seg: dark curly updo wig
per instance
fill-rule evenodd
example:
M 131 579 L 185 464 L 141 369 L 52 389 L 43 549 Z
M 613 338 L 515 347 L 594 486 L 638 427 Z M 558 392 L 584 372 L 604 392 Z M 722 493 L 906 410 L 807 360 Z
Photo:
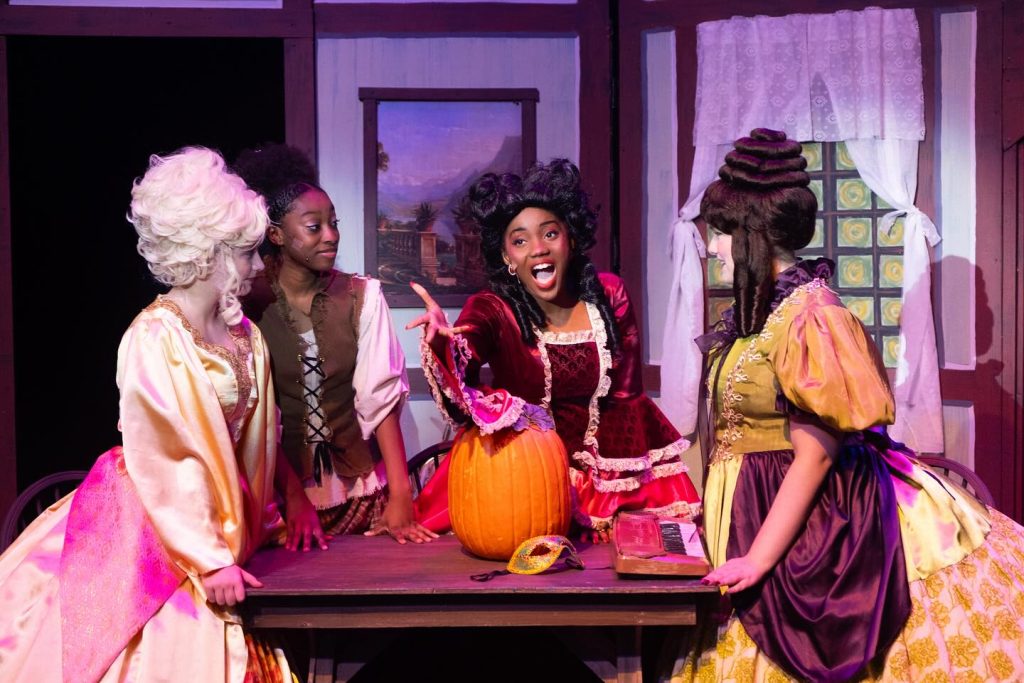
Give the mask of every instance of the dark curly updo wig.
M 538 304 L 515 275 L 509 274 L 503 255 L 505 231 L 513 219 L 526 208 L 539 208 L 549 211 L 565 224 L 569 232 L 571 251 L 566 280 L 580 300 L 595 304 L 606 327 L 610 352 L 616 356 L 620 348 L 619 333 L 606 295 L 598 277 L 596 268 L 585 253 L 596 243 L 597 215 L 589 206 L 587 194 L 582 190 L 579 169 L 567 159 L 555 159 L 547 164 L 537 163 L 522 176 L 509 173 L 501 175 L 490 173 L 483 175 L 469 190 L 467 206 L 473 218 L 481 228 L 481 243 L 491 289 L 510 305 L 518 322 L 523 340 L 529 344 L 535 341 L 534 329 L 547 327 L 546 317 Z
M 272 143 L 243 151 L 232 165 L 232 170 L 244 180 L 248 186 L 264 197 L 270 222 L 277 227 L 283 218 L 291 209 L 296 199 L 306 192 L 312 190 L 323 191 L 319 184 L 314 166 L 307 156 L 300 150 L 286 145 Z M 280 248 L 266 239 L 261 247 L 264 253 L 276 255 Z
M 808 187 L 810 181 L 800 143 L 786 138 L 786 133 L 760 128 L 735 142 L 735 149 L 727 154 L 718 179 L 708 187 L 701 202 L 701 215 L 710 228 L 732 236 L 732 258 L 735 265 L 733 281 L 735 320 L 740 337 L 760 333 L 770 311 L 774 288 L 774 257 L 806 246 L 814 235 L 817 200 Z

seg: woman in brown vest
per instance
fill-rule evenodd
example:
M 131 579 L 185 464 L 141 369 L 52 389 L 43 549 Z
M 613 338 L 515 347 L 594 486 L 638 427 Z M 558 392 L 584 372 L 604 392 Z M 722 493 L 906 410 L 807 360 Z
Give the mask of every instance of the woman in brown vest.
M 266 199 L 270 223 L 264 244 L 266 271 L 244 304 L 246 314 L 260 327 L 271 350 L 276 395 L 281 412 L 283 452 L 298 473 L 326 534 L 388 533 L 400 543 L 429 541 L 435 535 L 415 523 L 399 417 L 408 391 L 404 357 L 393 329 L 388 309 L 377 280 L 342 273 L 333 269 L 339 242 L 338 222 L 330 198 L 318 184 L 313 166 L 300 151 L 279 144 L 242 152 L 233 169 Z M 375 435 L 381 457 L 375 457 L 368 440 Z

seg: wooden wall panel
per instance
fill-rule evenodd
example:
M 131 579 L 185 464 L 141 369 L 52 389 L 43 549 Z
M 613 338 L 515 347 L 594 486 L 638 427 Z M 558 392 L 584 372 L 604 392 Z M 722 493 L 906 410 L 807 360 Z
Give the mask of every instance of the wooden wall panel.
M 49 7 L 10 5 L 1 4 L 0 9 L 0 34 L 14 35 L 89 36 L 106 37 L 119 36 L 154 37 L 273 37 L 288 38 L 312 36 L 312 9 L 301 10 L 145 8 L 72 7 Z
M 284 59 L 285 107 L 285 119 L 286 143 L 303 151 L 310 159 L 317 160 L 316 81 L 315 41 L 311 38 L 286 38 L 283 42 Z
M 1006 293 L 1001 312 L 1008 320 L 1003 339 L 1004 355 L 1007 365 L 1004 371 L 1006 391 L 1002 394 L 1004 411 L 1004 444 L 1001 495 L 1003 509 L 1020 521 L 1024 518 L 1024 358 L 1024 276 L 1024 145 L 1024 3 L 1007 1 L 1004 5 L 1002 21 L 1003 36 L 1001 98 L 1003 163 L 1002 214 L 1004 229 L 1002 242 L 1002 289 Z

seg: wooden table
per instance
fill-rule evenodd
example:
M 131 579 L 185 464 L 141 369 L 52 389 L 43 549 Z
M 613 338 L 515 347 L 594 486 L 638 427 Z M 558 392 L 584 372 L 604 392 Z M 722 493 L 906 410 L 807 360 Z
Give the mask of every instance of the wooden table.
M 576 627 L 561 629 L 565 641 L 601 680 L 640 681 L 640 629 L 644 626 L 691 626 L 696 623 L 698 606 L 714 600 L 718 590 L 688 579 L 620 578 L 611 567 L 611 555 L 608 546 L 583 547 L 580 554 L 587 567 L 584 571 L 570 569 L 539 575 L 504 575 L 487 582 L 471 581 L 469 576 L 502 568 L 504 563 L 482 560 L 469 555 L 452 535 L 427 544 L 399 545 L 388 537 L 336 536 L 328 551 L 290 552 L 277 547 L 259 552 L 245 567 L 265 584 L 263 588 L 249 590 L 245 606 L 247 625 L 258 628 L 313 629 L 314 641 L 309 678 L 310 682 L 345 681 L 375 654 L 370 646 L 347 657 L 339 656 L 328 630 L 469 627 Z M 579 627 L 613 633 L 603 644 L 591 637 L 575 638 Z

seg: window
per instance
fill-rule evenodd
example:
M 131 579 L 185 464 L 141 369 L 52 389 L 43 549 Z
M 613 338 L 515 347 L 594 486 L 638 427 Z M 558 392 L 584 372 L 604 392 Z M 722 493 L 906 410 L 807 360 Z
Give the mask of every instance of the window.
M 806 258 L 825 256 L 836 262 L 836 272 L 831 284 L 848 308 L 862 321 L 880 349 L 886 367 L 895 367 L 899 348 L 899 323 L 903 277 L 903 218 L 897 219 L 890 230 L 879 230 L 880 218 L 893 209 L 870 190 L 860 178 L 843 142 L 816 142 L 803 144 L 803 155 L 807 159 L 812 189 L 818 200 L 819 208 L 815 235 L 811 243 L 798 254 Z M 721 282 L 719 261 L 708 260 L 709 316 L 713 322 L 732 304 L 731 288 Z

